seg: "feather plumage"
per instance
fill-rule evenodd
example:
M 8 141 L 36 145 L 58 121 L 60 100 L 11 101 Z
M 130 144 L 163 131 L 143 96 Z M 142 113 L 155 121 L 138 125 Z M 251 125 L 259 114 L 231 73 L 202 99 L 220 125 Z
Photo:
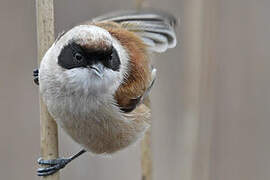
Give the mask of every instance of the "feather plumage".
M 144 10 L 142 11 L 125 11 L 112 13 L 102 16 L 93 19 L 93 22 L 111 22 L 109 21 L 115 22 L 121 25 L 125 29 L 133 32 L 137 34 L 149 48 L 149 50 L 156 52 L 165 52 L 168 48 L 172 48 L 176 46 L 177 40 L 176 42 L 176 37 L 174 29 L 176 25 L 176 19 L 171 15 L 167 13 L 159 11 L 149 10 Z

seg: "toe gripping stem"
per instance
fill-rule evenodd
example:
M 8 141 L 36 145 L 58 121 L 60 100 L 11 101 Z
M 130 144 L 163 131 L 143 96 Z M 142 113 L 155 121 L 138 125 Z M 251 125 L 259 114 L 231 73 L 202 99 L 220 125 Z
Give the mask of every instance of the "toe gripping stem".
M 39 69 L 34 69 L 33 72 L 33 80 L 36 85 L 39 85 Z
M 41 158 L 38 159 L 38 164 L 42 165 L 46 165 L 48 167 L 38 168 L 37 171 L 37 175 L 40 176 L 46 176 L 51 175 L 55 173 L 66 166 L 69 163 L 73 160 L 80 156 L 81 155 L 87 151 L 83 149 L 81 151 L 74 155 L 69 158 L 60 158 L 49 160 L 45 160 Z

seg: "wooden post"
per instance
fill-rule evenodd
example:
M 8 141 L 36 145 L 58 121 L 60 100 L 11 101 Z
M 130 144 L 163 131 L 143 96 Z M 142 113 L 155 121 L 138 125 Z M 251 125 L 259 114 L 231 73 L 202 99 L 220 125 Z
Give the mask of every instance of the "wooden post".
M 48 49 L 54 42 L 54 17 L 53 4 L 53 0 L 36 0 L 36 7 L 37 29 L 37 34 L 38 56 L 38 63 L 39 65 L 44 55 Z M 47 159 L 54 159 L 58 157 L 58 139 L 57 124 L 53 119 L 48 112 L 46 105 L 43 102 L 41 97 L 40 100 L 40 119 L 41 141 L 41 154 L 42 158 Z M 49 176 L 43 177 L 41 179 L 54 180 L 59 180 L 59 172 Z

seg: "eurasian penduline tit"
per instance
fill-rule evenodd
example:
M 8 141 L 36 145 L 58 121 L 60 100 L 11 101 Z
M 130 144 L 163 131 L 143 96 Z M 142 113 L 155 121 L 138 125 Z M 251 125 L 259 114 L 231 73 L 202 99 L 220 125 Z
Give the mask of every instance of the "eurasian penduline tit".
M 64 131 L 76 142 L 81 145 L 84 149 L 70 158 L 62 158 L 51 160 L 38 159 L 38 163 L 42 165 L 47 165 L 50 167 L 39 168 L 37 172 L 39 176 L 46 176 L 54 173 L 63 167 L 72 160 L 87 151 L 97 154 L 111 154 L 126 147 L 135 142 L 143 136 L 145 131 L 149 128 L 151 112 L 150 109 L 145 101 L 148 97 L 149 92 L 155 80 L 156 74 L 156 69 L 152 66 L 150 61 L 152 52 L 164 53 L 167 49 L 176 47 L 176 36 L 174 30 L 176 23 L 175 18 L 171 15 L 163 12 L 150 10 L 137 11 L 117 12 L 95 18 L 88 22 L 79 25 L 60 35 L 46 53 L 41 62 L 39 70 L 34 70 L 34 80 L 39 86 L 40 93 L 51 115 Z

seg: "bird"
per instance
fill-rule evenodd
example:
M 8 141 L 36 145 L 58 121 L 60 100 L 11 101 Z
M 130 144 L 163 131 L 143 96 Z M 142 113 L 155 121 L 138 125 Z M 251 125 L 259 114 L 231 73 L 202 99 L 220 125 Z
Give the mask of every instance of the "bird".
M 157 10 L 134 10 L 114 12 L 100 16 L 79 24 L 67 31 L 60 34 L 52 45 L 47 51 L 42 59 L 39 69 L 34 70 L 33 74 L 35 83 L 39 86 L 40 95 L 47 107 L 50 114 L 60 127 L 76 142 L 83 148 L 80 152 L 68 158 L 62 158 L 47 160 L 39 158 L 37 163 L 48 166 L 37 169 L 37 176 L 48 176 L 58 171 L 63 168 L 74 159 L 86 152 L 91 152 L 92 154 L 103 155 L 112 154 L 127 147 L 132 144 L 140 140 L 151 125 L 151 110 L 148 103 L 150 90 L 151 90 L 155 81 L 157 71 L 152 64 L 153 53 L 161 53 L 175 47 L 177 43 L 175 28 L 177 24 L 176 18 L 169 13 Z

